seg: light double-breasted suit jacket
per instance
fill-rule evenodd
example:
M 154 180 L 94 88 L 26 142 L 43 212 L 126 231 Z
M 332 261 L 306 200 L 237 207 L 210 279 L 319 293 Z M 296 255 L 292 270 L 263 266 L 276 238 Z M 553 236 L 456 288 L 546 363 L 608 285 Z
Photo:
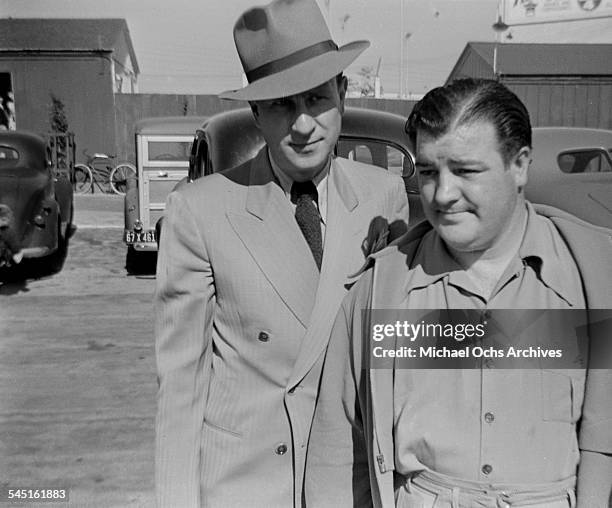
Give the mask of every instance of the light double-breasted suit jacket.
M 155 300 L 157 366 L 159 385 L 156 430 L 156 485 L 158 506 L 195 507 L 290 507 L 300 503 L 305 456 L 324 354 L 333 322 L 347 289 L 345 285 L 364 263 L 363 243 L 373 218 L 381 217 L 396 225 L 400 234 L 408 220 L 408 205 L 402 179 L 378 168 L 343 159 L 332 159 L 329 177 L 325 245 L 320 276 L 311 252 L 295 220 L 291 204 L 274 179 L 265 147 L 253 160 L 233 169 L 201 179 L 169 195 L 159 251 Z

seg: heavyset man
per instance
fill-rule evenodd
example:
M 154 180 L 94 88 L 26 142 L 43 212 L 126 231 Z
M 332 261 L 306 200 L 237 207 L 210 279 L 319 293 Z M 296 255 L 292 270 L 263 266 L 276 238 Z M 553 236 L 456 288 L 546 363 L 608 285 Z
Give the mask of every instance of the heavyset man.
M 527 109 L 513 93 L 496 81 L 460 80 L 429 92 L 414 108 L 406 127 L 415 149 L 421 199 L 427 221 L 415 227 L 396 243 L 374 256 L 373 268 L 364 274 L 344 300 L 330 339 L 309 447 L 305 488 L 307 506 L 382 506 L 451 508 L 521 506 L 552 508 L 576 506 L 581 508 L 608 507 L 612 486 L 612 370 L 580 368 L 543 370 L 539 368 L 498 370 L 487 361 L 472 369 L 402 369 L 395 359 L 394 368 L 372 368 L 373 359 L 366 341 L 372 314 L 361 309 L 467 309 L 482 315 L 483 323 L 501 309 L 612 309 L 612 231 L 588 224 L 559 210 L 530 204 L 523 197 L 531 151 L 531 129 Z M 510 323 L 516 332 L 519 341 L 522 323 Z
M 372 220 L 381 217 L 405 232 L 408 216 L 407 198 L 401 178 L 374 167 L 332 156 L 339 135 L 347 83 L 341 72 L 369 45 L 363 41 L 336 47 L 315 0 L 280 0 L 244 12 L 234 27 L 234 38 L 249 86 L 222 94 L 223 98 L 249 101 L 255 120 L 267 144 L 255 158 L 240 166 L 202 179 L 170 195 L 160 244 L 156 297 L 156 345 L 159 380 L 156 463 L 157 500 L 160 507 L 287 507 L 300 504 L 306 448 L 317 394 L 324 350 L 349 277 L 365 262 L 361 246 Z

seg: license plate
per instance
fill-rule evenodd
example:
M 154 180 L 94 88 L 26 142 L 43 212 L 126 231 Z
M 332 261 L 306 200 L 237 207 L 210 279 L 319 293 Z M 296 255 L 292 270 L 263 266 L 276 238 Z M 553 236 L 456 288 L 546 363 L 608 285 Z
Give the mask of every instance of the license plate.
M 125 236 L 124 240 L 126 244 L 141 243 L 156 243 L 156 234 L 155 230 L 149 230 L 147 231 L 125 231 Z

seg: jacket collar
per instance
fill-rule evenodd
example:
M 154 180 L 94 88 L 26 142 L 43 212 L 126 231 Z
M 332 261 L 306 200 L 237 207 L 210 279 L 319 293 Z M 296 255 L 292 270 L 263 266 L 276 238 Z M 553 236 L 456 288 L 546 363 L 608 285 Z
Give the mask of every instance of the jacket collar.
M 249 185 L 246 191 L 246 201 L 242 213 L 228 212 L 228 219 L 246 248 L 281 298 L 305 328 L 308 324 L 315 299 L 319 278 L 319 271 L 306 241 L 295 220 L 291 204 L 274 177 L 265 148 L 250 162 L 249 173 Z

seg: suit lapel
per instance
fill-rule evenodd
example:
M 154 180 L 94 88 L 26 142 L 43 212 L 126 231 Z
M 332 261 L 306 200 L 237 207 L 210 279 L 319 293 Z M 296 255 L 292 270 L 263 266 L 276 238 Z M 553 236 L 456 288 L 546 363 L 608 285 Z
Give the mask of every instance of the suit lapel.
M 308 372 L 326 346 L 340 303 L 346 292 L 344 285 L 347 281 L 351 257 L 357 255 L 361 256 L 361 252 L 351 252 L 347 248 L 354 236 L 363 230 L 359 215 L 359 200 L 343 168 L 337 159 L 333 159 L 328 186 L 328 220 L 320 281 L 312 314 L 308 329 L 302 341 L 301 348 L 290 381 L 290 385 L 298 383 Z
M 250 177 L 244 212 L 238 213 L 228 213 L 228 219 L 237 234 L 266 277 L 284 302 L 305 327 L 308 326 L 316 295 L 319 273 L 308 245 L 295 220 L 292 208 L 280 186 L 275 182 L 265 147 L 253 161 L 250 168 Z

